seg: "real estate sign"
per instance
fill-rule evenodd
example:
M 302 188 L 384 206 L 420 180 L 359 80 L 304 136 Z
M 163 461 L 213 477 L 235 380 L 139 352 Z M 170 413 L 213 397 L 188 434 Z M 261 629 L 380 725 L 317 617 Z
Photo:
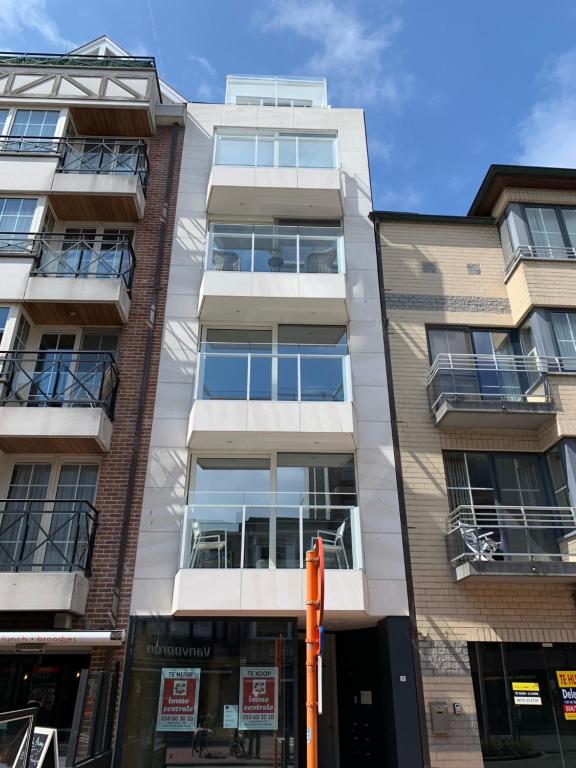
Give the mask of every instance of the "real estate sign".
M 277 730 L 278 726 L 278 669 L 274 667 L 240 667 L 240 686 L 239 717 L 238 726 L 239 730 Z
M 160 692 L 156 731 L 185 731 L 190 732 L 196 730 L 197 726 L 200 680 L 201 668 L 162 668 Z
M 542 701 L 539 682 L 520 681 L 511 681 L 514 704 L 518 706 L 542 706 Z
M 576 671 L 556 671 L 556 674 L 562 702 L 563 711 L 565 720 L 576 720 Z

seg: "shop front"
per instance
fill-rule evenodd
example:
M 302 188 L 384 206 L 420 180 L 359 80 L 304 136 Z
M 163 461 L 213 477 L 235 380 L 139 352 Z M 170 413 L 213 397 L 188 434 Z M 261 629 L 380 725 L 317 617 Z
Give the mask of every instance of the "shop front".
M 484 763 L 487 767 L 501 764 L 535 768 L 576 768 L 576 645 L 551 643 L 470 643 L 469 648 Z
M 295 736 L 296 624 L 292 619 L 153 619 L 133 619 L 132 633 L 122 707 L 124 715 L 121 756 L 117 755 L 117 764 L 142 768 L 161 768 L 165 766 L 228 765 L 256 765 L 283 768 L 294 765 Z

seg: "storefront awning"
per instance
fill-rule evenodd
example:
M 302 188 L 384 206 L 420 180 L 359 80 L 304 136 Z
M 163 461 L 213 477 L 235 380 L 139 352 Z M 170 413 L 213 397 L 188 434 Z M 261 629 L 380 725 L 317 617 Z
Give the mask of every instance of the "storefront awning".
M 62 650 L 68 648 L 72 649 L 79 646 L 83 647 L 104 646 L 119 646 L 123 644 L 126 633 L 122 630 L 112 630 L 110 631 L 47 631 L 25 632 L 0 632 L 0 650 L 32 651 L 46 647 Z

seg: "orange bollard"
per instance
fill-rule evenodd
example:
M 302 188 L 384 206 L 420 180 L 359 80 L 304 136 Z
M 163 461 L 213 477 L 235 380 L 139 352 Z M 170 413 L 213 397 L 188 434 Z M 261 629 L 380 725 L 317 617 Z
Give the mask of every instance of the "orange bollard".
M 318 657 L 321 651 L 320 644 L 320 628 L 323 618 L 324 594 L 324 556 L 322 539 L 318 538 L 314 550 L 307 551 L 306 557 L 306 716 L 307 768 L 317 768 L 318 764 Z

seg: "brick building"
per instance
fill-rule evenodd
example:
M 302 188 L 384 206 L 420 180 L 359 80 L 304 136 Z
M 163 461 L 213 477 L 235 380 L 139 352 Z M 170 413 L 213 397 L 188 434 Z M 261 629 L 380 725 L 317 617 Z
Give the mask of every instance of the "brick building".
M 507 166 L 491 166 L 467 216 L 436 216 L 380 211 L 373 214 L 379 245 L 394 405 L 397 457 L 403 481 L 402 506 L 405 515 L 428 740 L 432 768 L 493 765 L 493 760 L 507 758 L 515 765 L 573 765 L 576 732 L 571 696 L 576 666 L 575 602 L 576 552 L 574 545 L 576 481 L 576 271 L 576 173 L 572 170 Z
M 132 57 L 104 36 L 68 54 L 0 54 L 0 317 L 1 323 L 0 454 L 0 710 L 20 709 L 32 699 L 40 705 L 39 724 L 57 728 L 63 765 L 76 765 L 82 758 L 109 750 L 116 709 L 116 694 L 124 655 L 132 579 L 159 358 L 185 109 L 183 99 L 158 78 L 153 57 Z

